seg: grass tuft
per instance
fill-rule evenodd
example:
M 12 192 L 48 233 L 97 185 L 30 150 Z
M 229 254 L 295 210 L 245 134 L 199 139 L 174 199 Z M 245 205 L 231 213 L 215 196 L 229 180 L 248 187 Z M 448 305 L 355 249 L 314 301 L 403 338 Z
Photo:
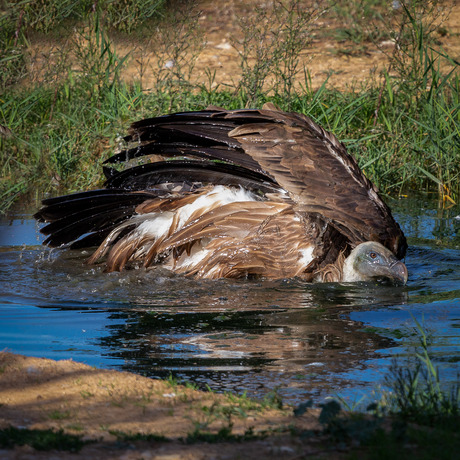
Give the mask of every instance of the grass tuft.
M 384 402 L 379 409 L 392 414 L 395 413 L 405 420 L 429 426 L 439 425 L 446 426 L 453 424 L 458 425 L 460 421 L 460 384 L 453 385 L 449 390 L 443 387 L 439 368 L 434 364 L 430 350 L 430 338 L 424 326 L 414 318 L 419 340 L 419 349 L 415 354 L 416 361 L 415 366 L 406 365 L 396 362 L 392 365 L 390 375 L 386 378 L 386 383 L 391 392 L 384 396 Z
M 146 433 L 126 433 L 122 431 L 114 430 L 108 430 L 109 433 L 117 438 L 118 441 L 125 442 L 135 442 L 139 441 L 156 442 L 167 442 L 171 441 L 166 436 L 149 433 L 145 434 Z
M 3 448 L 12 448 L 17 445 L 30 445 L 35 449 L 41 451 L 58 450 L 62 451 L 79 452 L 88 441 L 83 441 L 80 436 L 67 434 L 62 431 L 44 430 L 32 430 L 9 427 L 4 429 L 0 430 L 0 446 Z

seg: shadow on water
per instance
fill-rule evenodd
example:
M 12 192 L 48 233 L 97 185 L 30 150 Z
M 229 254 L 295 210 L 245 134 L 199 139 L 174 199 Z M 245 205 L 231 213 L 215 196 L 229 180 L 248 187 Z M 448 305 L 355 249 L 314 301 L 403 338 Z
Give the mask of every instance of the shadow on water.
M 336 392 L 350 398 L 369 393 L 381 383 L 393 357 L 408 355 L 416 340 L 413 334 L 414 318 L 423 319 L 434 335 L 433 351 L 447 379 L 454 380 L 459 371 L 460 283 L 460 243 L 458 209 L 439 211 L 431 204 L 406 200 L 397 204 L 395 215 L 409 237 L 410 248 L 406 260 L 410 275 L 409 285 L 403 288 L 380 285 L 306 285 L 295 280 L 268 282 L 222 280 L 216 281 L 196 281 L 173 275 L 161 269 L 139 270 L 108 274 L 84 264 L 86 254 L 79 251 L 52 251 L 41 248 L 37 225 L 29 218 L 15 215 L 0 222 L 0 347 L 19 353 L 60 359 L 71 358 L 94 365 L 127 370 L 155 378 L 167 377 L 172 374 L 219 391 L 234 391 L 260 397 L 277 388 L 285 400 L 294 403 L 311 396 L 321 398 Z

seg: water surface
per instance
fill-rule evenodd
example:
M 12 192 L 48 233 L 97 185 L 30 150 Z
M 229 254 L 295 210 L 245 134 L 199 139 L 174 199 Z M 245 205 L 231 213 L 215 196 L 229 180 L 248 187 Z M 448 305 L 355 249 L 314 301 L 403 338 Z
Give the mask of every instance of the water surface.
M 433 339 L 432 351 L 444 381 L 456 382 L 460 369 L 460 208 L 440 209 L 436 201 L 407 199 L 391 203 L 395 216 L 407 235 L 410 245 L 406 259 L 410 277 L 407 287 L 363 284 L 332 284 L 310 285 L 293 280 L 263 282 L 226 280 L 210 281 L 195 281 L 157 269 L 105 274 L 101 269 L 87 266 L 84 262 L 88 255 L 81 251 L 50 250 L 42 247 L 38 226 L 28 213 L 13 213 L 0 221 L 0 348 L 27 355 L 59 359 L 72 359 L 96 366 L 131 371 L 154 378 L 168 377 L 171 373 L 178 377 L 218 391 L 234 391 L 261 398 L 275 388 L 286 401 L 294 404 L 312 397 L 316 400 L 335 394 L 355 400 L 365 396 L 370 399 L 374 390 L 382 385 L 394 358 L 401 360 L 412 354 L 417 343 L 414 318 L 426 325 Z

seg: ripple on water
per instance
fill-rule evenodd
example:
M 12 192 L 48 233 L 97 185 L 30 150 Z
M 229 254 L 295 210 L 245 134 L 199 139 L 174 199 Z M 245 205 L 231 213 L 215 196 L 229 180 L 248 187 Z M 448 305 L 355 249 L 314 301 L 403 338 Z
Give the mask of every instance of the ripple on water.
M 224 280 L 212 281 L 197 281 L 174 275 L 162 269 L 142 269 L 107 274 L 99 267 L 90 267 L 84 263 L 87 254 L 80 251 L 63 251 L 43 249 L 34 220 L 24 218 L 0 221 L 0 343 L 15 352 L 58 359 L 72 358 L 94 365 L 128 370 L 157 378 L 166 377 L 171 373 L 219 391 L 247 392 L 253 396 L 262 396 L 278 387 L 285 400 L 295 403 L 312 396 L 318 398 L 337 392 L 345 396 L 369 395 L 384 379 L 394 357 L 405 358 L 410 356 L 417 341 L 414 318 L 426 324 L 433 338 L 433 357 L 449 381 L 456 381 L 460 366 L 459 340 L 460 310 L 460 245 L 458 227 L 450 213 L 440 215 L 438 210 L 427 207 L 415 212 L 403 202 L 397 217 L 409 238 L 410 245 L 406 260 L 410 275 L 408 287 L 359 284 L 306 285 L 295 280 L 268 282 Z

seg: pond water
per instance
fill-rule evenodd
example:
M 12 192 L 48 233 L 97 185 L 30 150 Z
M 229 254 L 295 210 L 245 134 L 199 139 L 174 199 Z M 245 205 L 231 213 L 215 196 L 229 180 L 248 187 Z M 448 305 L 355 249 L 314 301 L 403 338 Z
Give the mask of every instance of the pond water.
M 137 270 L 108 274 L 84 264 L 85 252 L 50 250 L 42 247 L 38 226 L 29 214 L 12 213 L 0 220 L 0 348 L 26 355 L 59 359 L 72 359 L 96 366 L 134 372 L 154 378 L 164 378 L 170 375 L 219 391 L 231 391 L 259 398 L 276 389 L 285 401 L 294 404 L 313 398 L 317 402 L 328 396 L 337 394 L 351 402 L 366 397 L 370 400 L 375 389 L 382 385 L 395 357 L 401 362 L 413 354 L 418 339 L 415 331 L 416 321 L 423 322 L 431 337 L 434 362 L 440 367 L 442 379 L 448 383 L 457 381 L 460 368 L 460 206 L 439 210 L 437 202 L 422 198 L 390 202 L 396 218 L 406 233 L 410 245 L 406 259 L 410 279 L 406 287 L 363 284 L 333 284 L 309 285 L 293 280 L 266 282 L 224 280 L 214 281 L 196 281 L 173 275 L 163 270 Z

